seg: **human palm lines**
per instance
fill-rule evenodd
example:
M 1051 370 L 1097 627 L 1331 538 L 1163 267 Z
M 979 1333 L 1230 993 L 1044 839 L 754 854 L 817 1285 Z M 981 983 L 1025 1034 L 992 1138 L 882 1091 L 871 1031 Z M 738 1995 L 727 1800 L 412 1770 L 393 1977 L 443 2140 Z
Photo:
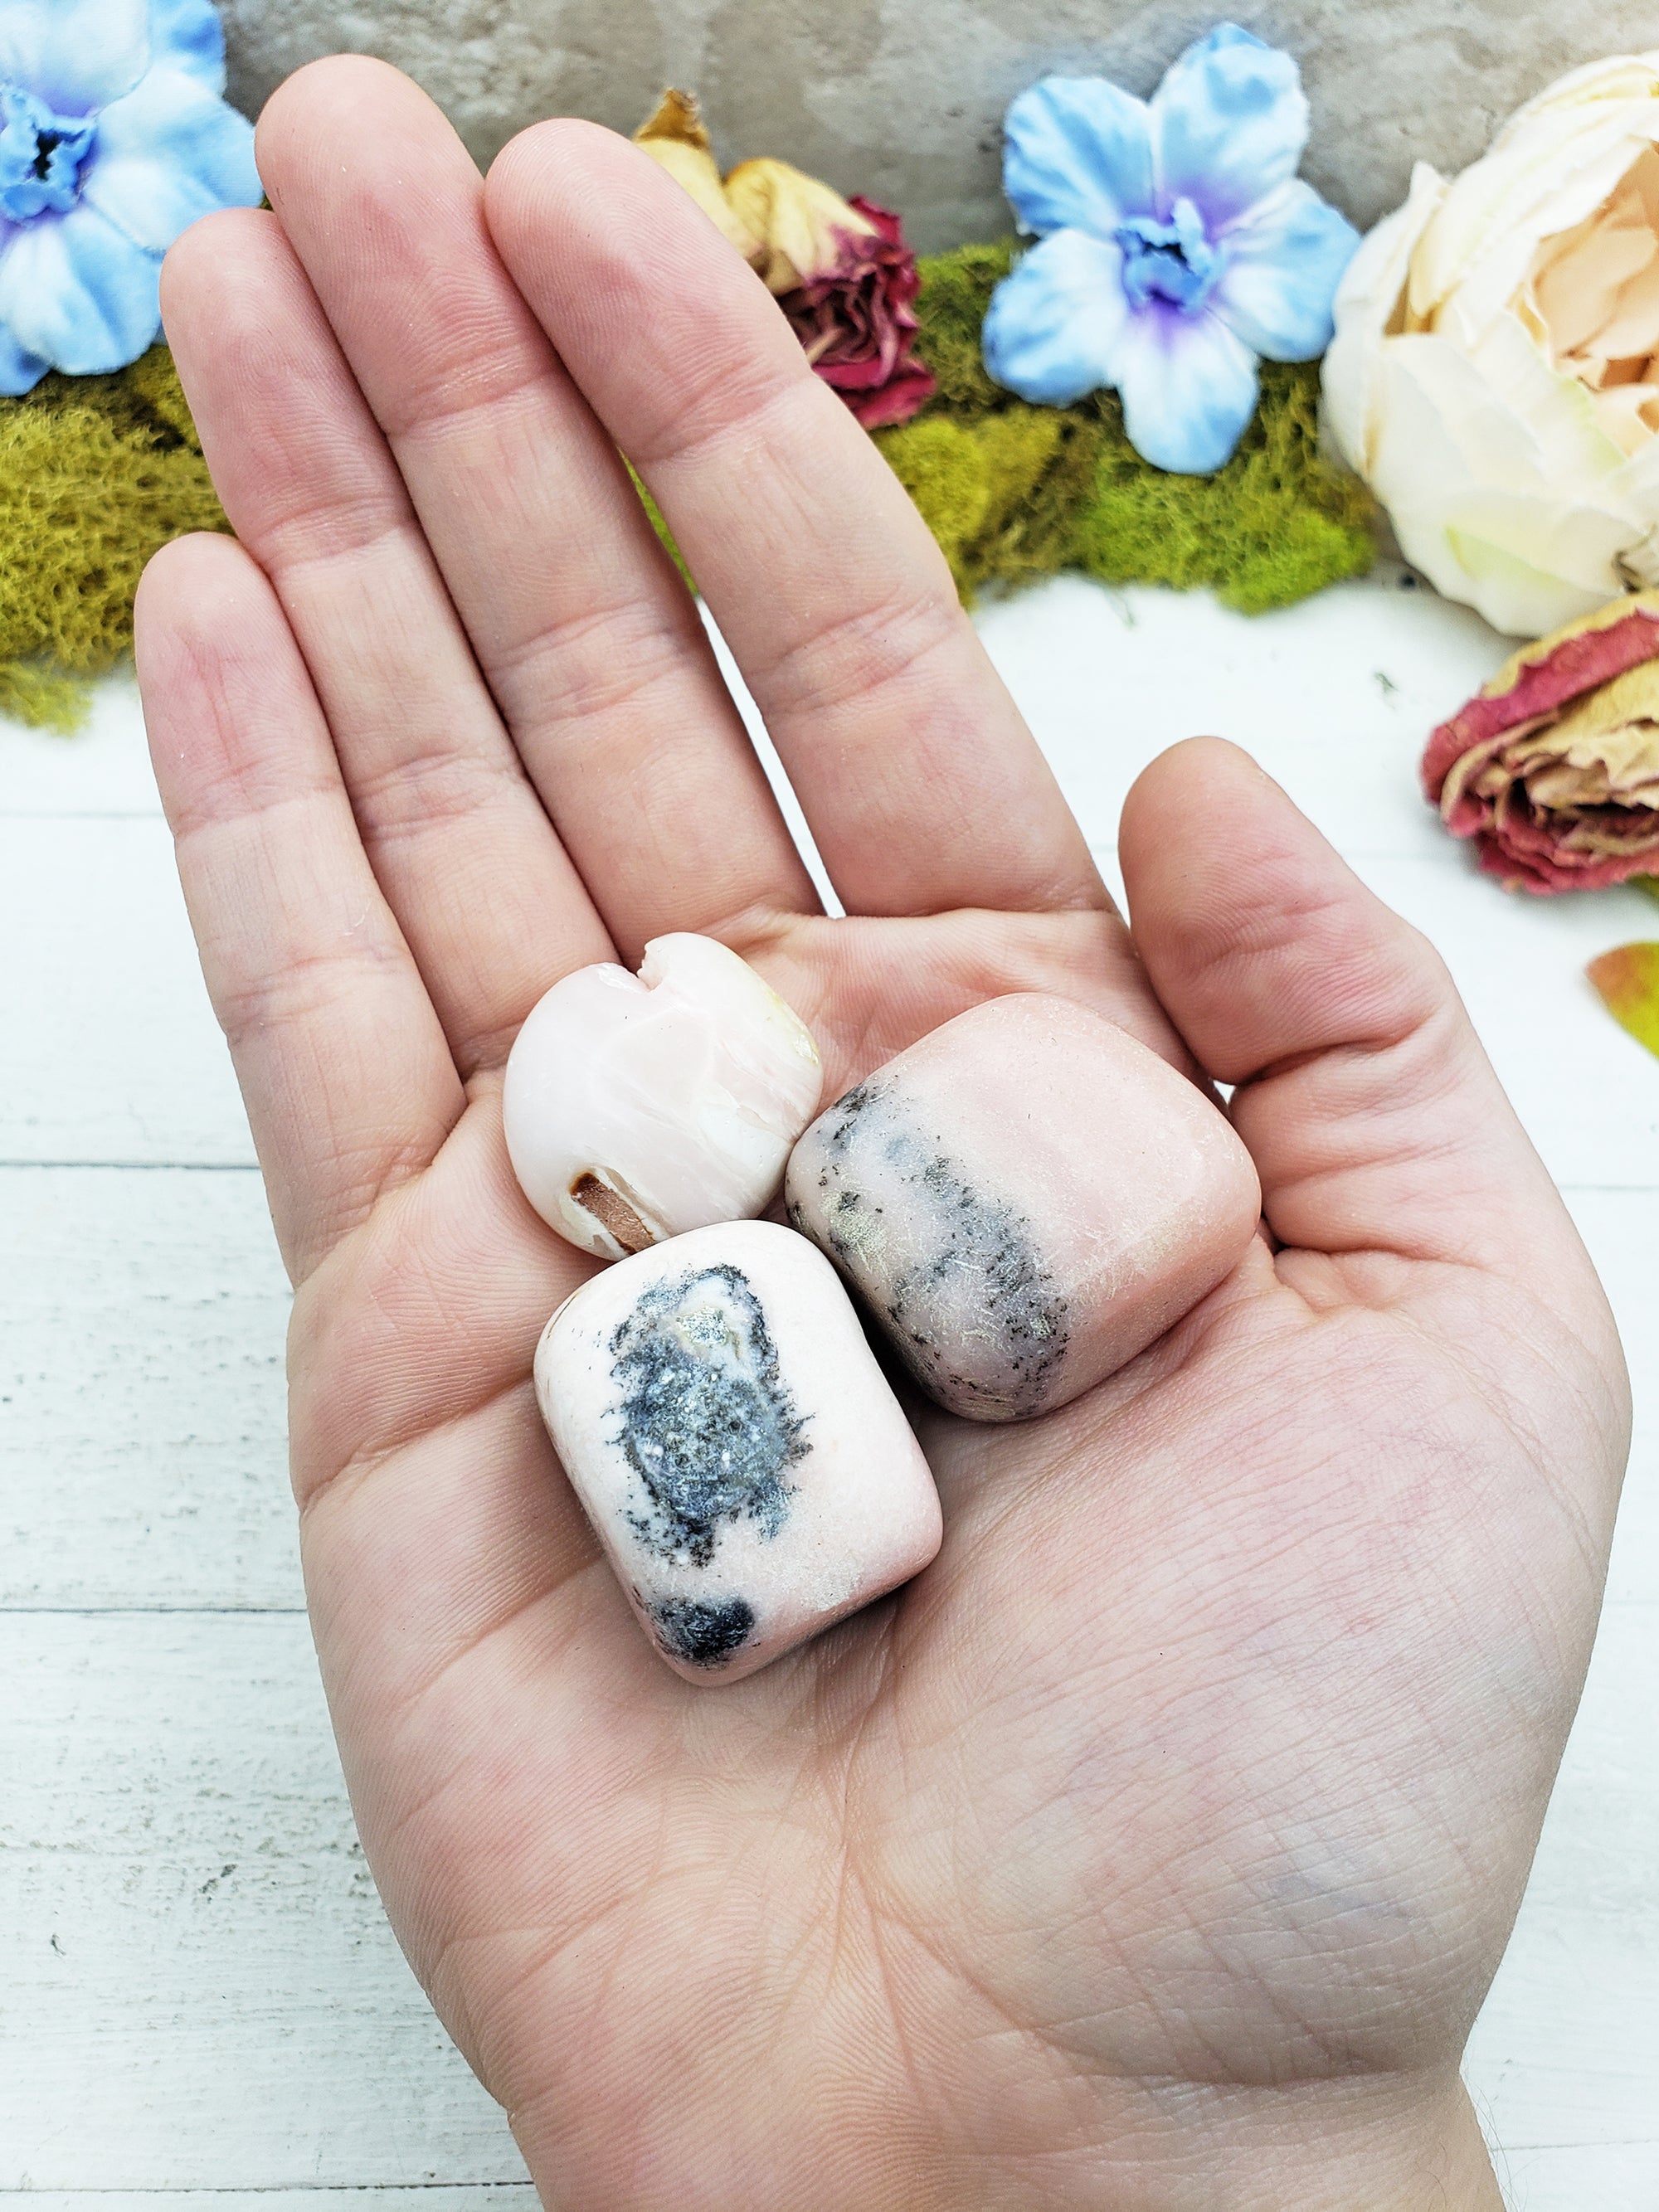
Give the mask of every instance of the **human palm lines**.
M 1174 1984 L 1252 2028 L 1229 2063 L 1297 2073 L 1328 2064 L 1310 1991 L 1345 1954 L 1397 1941 L 1387 1916 L 1417 1908 L 1369 1889 L 1354 1823 L 1398 1824 L 1403 1771 L 1437 1779 L 1446 1756 L 1415 1692 L 1371 1713 L 1363 1756 L 1345 1709 L 1393 1669 L 1414 1682 L 1423 1633 L 1457 1650 L 1456 1620 L 1419 1618 L 1419 1571 L 1441 1595 L 1470 1435 L 1434 1436 L 1418 1332 L 1385 1313 L 1314 1312 L 1261 1246 L 1198 1314 L 1103 1388 L 1045 1422 L 999 1430 L 922 1418 L 948 1514 L 945 1550 L 913 1586 L 750 1682 L 711 1694 L 666 1676 L 640 1640 L 540 1428 L 529 1360 L 545 1316 L 591 1269 L 529 1217 L 506 1169 L 495 1076 L 484 1074 L 435 1162 L 388 1193 L 301 1293 L 295 1426 L 317 1626 L 365 1838 L 405 1942 L 462 2044 L 508 2102 L 526 2006 L 579 2069 L 582 2033 L 619 1984 L 649 1987 L 652 1958 L 679 1947 L 674 1996 L 623 2008 L 643 2063 L 737 1992 L 785 2034 L 802 1992 L 815 1992 L 819 2027 L 898 2057 L 933 1999 L 1055 2039 L 1083 2068 L 1179 2073 L 1217 2063 L 1144 1996 Z M 1110 1000 L 1121 984 L 1076 963 L 1094 918 L 1069 918 L 1011 952 L 976 915 L 913 925 L 803 924 L 762 958 L 775 981 L 812 989 L 833 1091 L 896 1046 L 885 946 L 916 930 L 936 940 L 928 993 L 903 1003 L 900 1030 L 926 1030 L 969 998 L 1041 985 Z M 1390 1574 L 1354 1538 L 1380 1517 L 1395 1537 Z M 1401 1498 L 1379 1498 L 1364 1474 L 1380 1442 Z M 1319 1919 L 1334 1891 L 1349 1934 Z

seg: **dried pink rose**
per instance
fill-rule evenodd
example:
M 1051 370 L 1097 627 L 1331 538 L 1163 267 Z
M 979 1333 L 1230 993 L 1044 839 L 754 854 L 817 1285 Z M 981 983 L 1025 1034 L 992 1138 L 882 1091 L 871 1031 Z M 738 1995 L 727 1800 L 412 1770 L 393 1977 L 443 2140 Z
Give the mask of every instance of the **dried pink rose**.
M 783 161 L 765 156 L 741 162 L 725 177 L 724 188 L 729 205 L 758 244 L 750 259 L 769 289 L 779 297 L 834 271 L 841 265 L 848 237 L 872 228 L 869 219 L 831 186 Z
M 903 240 L 899 216 L 860 198 L 847 199 L 828 185 L 777 159 L 744 161 L 722 179 L 695 97 L 671 89 L 636 136 L 636 143 L 685 189 L 756 269 L 788 316 L 817 374 L 841 394 L 862 426 L 871 429 L 908 420 L 935 392 L 935 380 L 914 353 L 918 323 L 913 307 L 920 284 L 915 254 Z
M 914 351 L 918 320 L 913 306 L 921 285 L 915 255 L 903 240 L 899 216 L 856 197 L 849 204 L 872 226 L 866 231 L 844 234 L 839 265 L 782 296 L 781 301 L 817 374 L 837 391 L 865 428 L 872 430 L 908 420 L 934 395 L 937 382 Z
M 1454 834 L 1477 841 L 1481 867 L 1511 887 L 1540 894 L 1602 887 L 1659 870 L 1659 590 L 1626 595 L 1521 649 L 1478 696 L 1431 734 L 1421 766 L 1425 793 Z

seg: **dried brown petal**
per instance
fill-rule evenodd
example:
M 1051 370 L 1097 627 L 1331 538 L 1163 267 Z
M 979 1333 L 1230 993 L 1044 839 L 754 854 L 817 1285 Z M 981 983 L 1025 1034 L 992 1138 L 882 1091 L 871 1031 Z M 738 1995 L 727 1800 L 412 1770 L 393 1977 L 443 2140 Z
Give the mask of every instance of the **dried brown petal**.
M 780 160 L 757 159 L 742 163 L 722 182 L 696 101 L 686 92 L 670 90 L 635 141 L 684 186 L 757 269 L 785 311 L 816 374 L 839 393 L 863 426 L 872 428 L 906 421 L 934 395 L 935 380 L 915 353 L 919 272 L 896 216 L 862 199 L 847 200 L 831 187 Z
M 761 248 L 757 236 L 746 226 L 728 199 L 696 97 L 672 88 L 665 93 L 657 109 L 635 135 L 635 143 L 681 185 L 744 258 L 753 263 L 760 258 Z
M 757 159 L 742 163 L 726 178 L 726 194 L 737 217 L 763 247 L 756 264 L 770 290 L 780 295 L 835 275 L 843 263 L 849 241 L 875 228 L 832 187 L 778 159 Z
M 1455 835 L 1476 840 L 1484 868 L 1514 887 L 1540 892 L 1603 886 L 1653 869 L 1659 861 L 1659 591 L 1628 595 L 1530 645 L 1511 658 L 1477 697 L 1432 734 L 1423 761 L 1424 789 Z

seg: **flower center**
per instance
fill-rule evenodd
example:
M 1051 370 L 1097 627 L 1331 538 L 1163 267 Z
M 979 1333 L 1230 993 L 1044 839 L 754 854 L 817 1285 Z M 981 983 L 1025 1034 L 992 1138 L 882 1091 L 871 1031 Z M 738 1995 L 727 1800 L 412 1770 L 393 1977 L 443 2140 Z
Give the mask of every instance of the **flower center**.
M 1127 218 L 1115 231 L 1115 240 L 1123 254 L 1122 284 L 1132 307 L 1144 307 L 1154 298 L 1188 313 L 1195 312 L 1212 289 L 1224 266 L 1224 254 L 1208 240 L 1200 215 L 1191 199 L 1181 198 L 1176 201 L 1168 223 L 1146 216 Z
M 59 116 L 33 94 L 13 83 L 0 81 L 0 214 L 15 222 L 25 222 L 46 212 L 64 213 L 75 204 L 81 189 L 81 171 L 96 137 L 96 119 Z
M 1634 453 L 1659 432 L 1659 152 L 1645 148 L 1607 198 L 1578 225 L 1541 240 L 1513 304 L 1519 317 L 1558 371 L 1572 376 L 1589 390 L 1594 417 L 1626 453 Z

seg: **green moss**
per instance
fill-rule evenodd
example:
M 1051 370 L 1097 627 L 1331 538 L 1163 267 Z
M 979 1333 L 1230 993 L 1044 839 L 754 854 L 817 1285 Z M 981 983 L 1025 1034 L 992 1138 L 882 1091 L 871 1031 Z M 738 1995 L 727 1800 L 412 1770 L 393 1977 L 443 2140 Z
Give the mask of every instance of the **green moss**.
M 653 527 L 685 584 L 695 593 L 695 582 L 670 530 L 654 499 L 630 463 L 625 462 L 628 472 Z
M 114 665 L 131 646 L 133 596 L 144 563 L 164 542 L 189 530 L 227 529 L 169 354 L 158 347 L 118 375 L 72 379 L 52 374 L 22 399 L 0 402 L 0 708 L 21 719 L 45 726 L 73 727 L 84 703 L 85 680 Z
M 90 708 L 90 696 L 85 680 L 60 673 L 46 662 L 20 660 L 0 664 L 0 712 L 28 726 L 53 730 L 62 734 L 72 734 L 85 724 Z
M 1341 578 L 1364 573 L 1373 562 L 1372 503 L 1363 485 L 1321 459 L 1317 441 L 1318 365 L 1262 364 L 1261 406 L 1231 459 L 1212 477 L 1169 475 L 1144 462 L 1128 444 L 1115 396 L 1096 402 L 1106 430 L 1093 490 L 1077 515 L 1077 564 L 1105 582 L 1158 582 L 1182 589 L 1207 586 L 1226 603 L 1251 614 L 1291 603 Z
M 939 256 L 923 258 L 919 264 L 922 284 L 916 307 L 921 327 L 918 348 L 939 386 L 935 407 L 977 415 L 1009 404 L 1012 396 L 994 383 L 983 368 L 980 331 L 994 290 L 1012 265 L 1013 246 L 1006 242 L 996 246 L 969 245 Z
M 961 586 L 966 588 L 966 577 L 961 566 L 964 547 L 978 540 L 990 501 L 990 459 L 983 441 L 967 426 L 939 414 L 877 434 L 877 441 L 945 553 Z
M 912 423 L 878 434 L 878 442 L 941 543 L 965 600 L 988 584 L 1012 585 L 1072 568 L 1115 584 L 1139 581 L 1212 589 L 1227 603 L 1249 613 L 1293 602 L 1337 580 L 1364 572 L 1373 562 L 1372 501 L 1359 482 L 1325 463 L 1317 447 L 1318 366 L 1263 365 L 1261 407 L 1231 461 L 1209 478 L 1169 475 L 1141 459 L 1127 441 L 1117 399 L 1107 393 L 1065 410 L 1030 407 L 990 381 L 981 361 L 980 330 L 993 289 L 1011 266 L 1012 247 L 973 246 L 923 261 L 919 349 L 939 383 L 939 397 Z
M 1028 485 L 1001 478 L 1006 497 L 993 503 L 986 529 L 973 550 L 979 580 L 1013 585 L 1056 573 L 1075 561 L 1076 519 L 1096 480 L 1103 441 L 1099 424 L 1018 403 L 984 420 L 976 433 L 994 458 L 1014 451 L 1036 456 L 1041 440 L 1047 462 Z
M 1251 612 L 1287 604 L 1371 565 L 1371 501 L 1361 485 L 1322 462 L 1317 449 L 1318 367 L 1263 367 L 1261 407 L 1231 462 L 1207 479 L 1165 475 L 1129 447 L 1116 398 L 1106 394 L 1064 410 L 1030 407 L 991 382 L 981 363 L 981 325 L 994 289 L 1012 266 L 1012 246 L 974 245 L 922 261 L 919 349 L 939 382 L 939 395 L 913 422 L 877 434 L 877 442 L 940 542 L 964 601 L 988 585 L 1012 586 L 1071 568 L 1116 585 L 1137 580 L 1213 589 L 1226 603 Z M 85 680 L 115 664 L 131 647 L 132 598 L 145 562 L 168 538 L 194 529 L 227 529 L 169 353 L 158 346 L 119 375 L 79 379 L 50 376 L 22 400 L 0 401 L 0 710 L 44 726 L 73 727 L 84 705 Z M 689 584 L 691 580 L 659 512 L 641 486 L 647 513 Z

